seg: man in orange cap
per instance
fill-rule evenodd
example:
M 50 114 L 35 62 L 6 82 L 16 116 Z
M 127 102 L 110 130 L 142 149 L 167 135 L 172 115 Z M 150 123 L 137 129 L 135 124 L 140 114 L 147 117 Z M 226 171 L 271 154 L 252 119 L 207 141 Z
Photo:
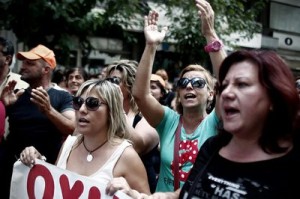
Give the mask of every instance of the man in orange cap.
M 67 135 L 73 133 L 75 126 L 75 113 L 72 107 L 72 96 L 66 91 L 54 89 L 51 83 L 51 75 L 53 70 L 56 66 L 55 56 L 53 51 L 42 45 L 39 45 L 27 52 L 18 52 L 16 58 L 22 61 L 22 65 L 20 69 L 21 79 L 25 81 L 30 85 L 28 89 L 14 90 L 17 81 L 11 81 L 2 91 L 1 99 L 6 107 L 7 115 L 9 118 L 9 133 L 5 140 L 5 164 L 1 163 L 1 167 L 6 166 L 2 170 L 5 174 L 0 178 L 6 185 L 4 190 L 9 192 L 10 180 L 12 173 L 13 165 L 23 149 L 28 146 L 33 146 L 38 149 L 41 153 L 47 157 L 47 161 L 54 164 L 60 149 L 63 139 Z

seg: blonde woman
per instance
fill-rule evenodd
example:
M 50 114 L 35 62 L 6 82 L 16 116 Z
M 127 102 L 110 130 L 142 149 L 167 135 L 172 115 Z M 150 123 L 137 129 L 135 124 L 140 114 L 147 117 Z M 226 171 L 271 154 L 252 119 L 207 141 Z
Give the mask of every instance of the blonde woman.
M 157 148 L 159 143 L 159 139 L 158 135 L 156 131 L 146 120 L 141 113 L 138 107 L 132 94 L 132 88 L 134 84 L 136 72 L 138 64 L 136 61 L 123 59 L 122 60 L 116 61 L 109 65 L 107 71 L 107 80 L 119 85 L 123 95 L 123 105 L 124 111 L 126 115 L 128 124 L 130 128 L 131 135 L 131 139 L 133 142 L 134 149 L 138 152 L 143 162 L 147 172 L 148 181 L 150 186 L 150 189 L 152 193 L 155 191 L 157 180 L 157 175 L 155 161 L 157 157 Z
M 123 112 L 122 95 L 118 86 L 106 80 L 88 80 L 82 84 L 73 100 L 73 106 L 76 111 L 76 127 L 77 135 L 68 137 L 64 143 L 56 162 L 57 167 L 65 169 L 101 182 L 109 184 L 115 178 L 124 178 L 130 185 L 130 187 L 143 192 L 150 193 L 145 169 L 138 155 L 128 140 L 128 130 L 126 118 Z M 20 159 L 24 164 L 29 165 L 33 163 L 35 158 L 40 158 L 43 156 L 33 147 L 26 147 L 21 154 Z

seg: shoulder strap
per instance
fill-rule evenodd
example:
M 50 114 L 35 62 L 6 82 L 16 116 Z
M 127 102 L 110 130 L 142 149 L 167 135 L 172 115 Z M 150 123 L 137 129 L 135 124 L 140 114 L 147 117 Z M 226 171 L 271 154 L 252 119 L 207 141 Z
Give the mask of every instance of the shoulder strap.
M 135 115 L 132 126 L 134 129 L 137 124 L 142 118 L 142 117 L 139 113 Z
M 180 184 L 179 179 L 179 153 L 180 136 L 182 123 L 182 119 L 180 115 L 179 122 L 177 128 L 175 132 L 174 152 L 173 164 L 174 166 L 174 191 L 176 191 L 179 187 Z

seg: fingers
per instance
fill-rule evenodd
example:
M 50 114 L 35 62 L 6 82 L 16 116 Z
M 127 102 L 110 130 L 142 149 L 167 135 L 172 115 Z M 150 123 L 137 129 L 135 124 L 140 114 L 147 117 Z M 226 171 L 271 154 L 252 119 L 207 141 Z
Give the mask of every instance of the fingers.
M 25 91 L 25 89 L 21 89 L 17 91 L 16 96 L 18 99 Z
M 11 94 L 14 90 L 15 87 L 17 83 L 15 80 L 13 80 L 9 82 L 8 83 L 4 88 L 2 92 L 2 95 L 4 93 Z
M 147 15 L 145 18 L 145 27 L 146 25 L 147 23 L 147 26 L 152 25 L 157 25 L 158 17 L 159 15 L 156 11 L 153 10 L 149 11 L 148 17 Z
M 212 13 L 213 13 L 213 11 L 210 4 L 207 1 L 203 0 L 196 0 L 196 7 L 198 8 L 198 12 L 200 16 L 202 15 L 206 15 Z
M 161 35 L 162 33 L 164 38 L 168 30 L 168 27 L 163 27 L 161 31 Z
M 44 100 L 46 100 L 48 98 L 48 94 L 47 94 L 46 90 L 41 87 L 39 87 L 35 89 L 32 89 L 31 93 L 32 97 L 33 97 L 37 100 L 39 101 Z
M 214 26 L 214 12 L 210 4 L 205 0 L 195 0 L 196 4 L 197 9 L 198 7 L 198 12 L 201 22 L 201 30 L 202 34 L 207 38 L 216 36 L 215 35 Z
M 40 156 L 41 156 L 39 152 L 33 147 L 31 146 L 32 147 L 27 147 L 21 152 L 20 157 L 21 162 L 26 165 L 31 167 L 32 166 L 35 164 L 35 159 L 39 157 Z
M 11 91 L 13 91 L 17 83 L 15 80 L 13 80 L 9 82 L 8 85 L 8 89 Z
M 137 199 L 152 199 L 153 197 L 151 194 L 150 196 L 143 193 L 141 193 L 138 197 Z
M 49 98 L 48 94 L 45 89 L 41 88 L 43 87 L 39 87 L 35 89 L 32 89 L 31 94 L 31 101 L 37 105 L 41 108 L 42 108 L 42 111 L 46 111 L 47 108 L 50 108 L 48 107 L 49 103 Z
M 148 16 L 144 16 L 144 26 L 147 27 L 149 25 L 148 20 Z
M 105 191 L 107 192 L 105 193 L 111 196 L 114 195 L 116 191 L 121 190 L 125 193 L 127 194 L 129 192 L 130 188 L 126 180 L 122 177 L 117 177 L 119 178 L 114 178 L 108 183 Z

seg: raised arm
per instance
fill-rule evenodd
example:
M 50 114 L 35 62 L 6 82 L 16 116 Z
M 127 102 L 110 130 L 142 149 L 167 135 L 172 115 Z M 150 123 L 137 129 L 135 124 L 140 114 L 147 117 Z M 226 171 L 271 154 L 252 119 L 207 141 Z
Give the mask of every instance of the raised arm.
M 197 9 L 198 7 L 198 12 L 201 23 L 201 31 L 204 37 L 206 38 L 207 44 L 210 44 L 215 41 L 220 41 L 220 40 L 214 29 L 214 12 L 210 4 L 205 0 L 195 0 L 196 4 Z M 224 48 L 224 46 L 222 46 L 219 51 L 213 52 L 209 52 L 209 54 L 213 68 L 213 72 L 216 78 L 218 78 L 219 69 L 221 64 L 225 58 L 226 58 L 227 54 Z M 220 112 L 218 102 L 218 96 L 216 96 L 216 109 L 215 109 L 218 116 L 220 117 Z
M 153 64 L 157 47 L 161 43 L 165 36 L 167 28 L 163 28 L 160 32 L 157 26 L 158 17 L 158 13 L 154 11 L 150 11 L 148 16 L 145 16 L 144 23 L 144 32 L 146 41 L 146 45 L 136 73 L 135 83 L 133 87 L 133 95 L 139 108 L 144 116 L 148 122 L 152 127 L 156 127 L 162 119 L 164 112 L 162 105 L 151 95 L 150 90 L 150 78 L 152 71 Z

